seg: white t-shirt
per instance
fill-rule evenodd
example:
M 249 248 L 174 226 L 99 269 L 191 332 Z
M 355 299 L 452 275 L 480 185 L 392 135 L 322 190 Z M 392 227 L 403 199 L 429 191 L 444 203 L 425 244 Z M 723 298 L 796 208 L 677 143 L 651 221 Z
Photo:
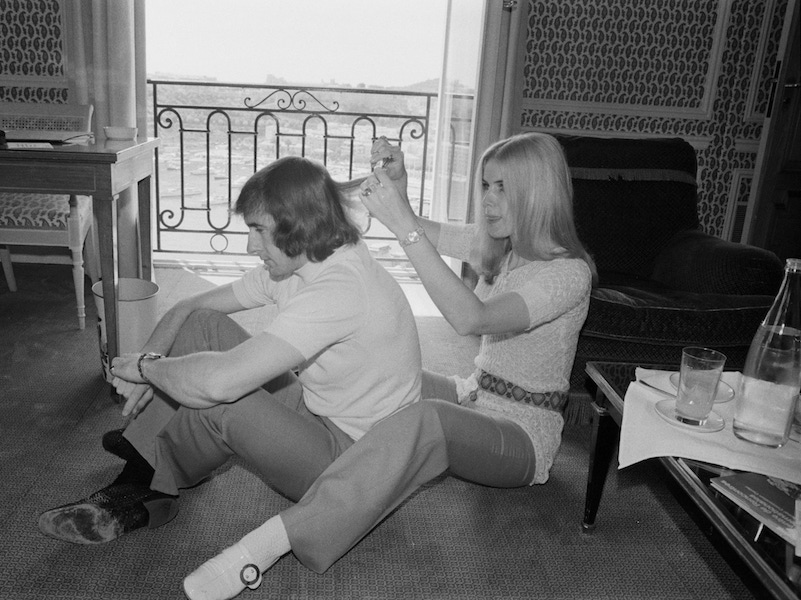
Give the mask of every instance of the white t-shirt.
M 421 372 L 421 352 L 415 321 L 409 304 L 399 285 L 380 264 L 371 257 L 365 243 L 338 248 L 331 257 L 319 263 L 309 262 L 285 280 L 276 283 L 262 266 L 253 269 L 232 285 L 239 303 L 248 308 L 274 304 L 278 313 L 265 330 L 295 347 L 306 359 L 299 367 L 299 379 L 304 388 L 304 400 L 310 412 L 330 419 L 354 440 L 359 439 L 376 422 L 420 398 Z

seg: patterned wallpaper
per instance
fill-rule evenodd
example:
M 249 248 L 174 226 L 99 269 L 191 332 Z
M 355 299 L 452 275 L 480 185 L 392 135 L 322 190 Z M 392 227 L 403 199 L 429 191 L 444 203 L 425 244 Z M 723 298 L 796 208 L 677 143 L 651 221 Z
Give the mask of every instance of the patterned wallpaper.
M 699 215 L 705 231 L 739 241 L 761 131 L 787 0 L 679 0 L 635 3 L 628 0 L 529 0 L 523 69 L 524 83 L 521 123 L 522 129 L 567 130 L 574 133 L 684 137 L 697 148 L 699 168 Z
M 59 0 L 0 0 L 0 82 L 0 101 L 65 103 L 67 99 L 65 60 L 63 11 Z
M 704 95 L 705 60 L 710 54 L 715 37 L 715 17 L 717 0 L 691 1 L 664 3 L 598 0 L 572 2 L 554 1 L 532 2 L 529 20 L 529 43 L 525 70 L 527 83 L 537 82 L 537 86 L 526 89 L 525 96 L 562 102 L 586 102 L 659 107 L 695 108 Z

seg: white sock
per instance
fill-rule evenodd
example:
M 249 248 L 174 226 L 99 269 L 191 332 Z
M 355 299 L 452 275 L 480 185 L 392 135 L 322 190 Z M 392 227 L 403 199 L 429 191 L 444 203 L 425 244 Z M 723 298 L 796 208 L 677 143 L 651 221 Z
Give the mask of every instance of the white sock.
M 290 543 L 282 520 L 279 515 L 275 515 L 261 526 L 244 536 L 239 543 L 246 548 L 262 573 L 270 568 L 280 557 L 291 551 Z

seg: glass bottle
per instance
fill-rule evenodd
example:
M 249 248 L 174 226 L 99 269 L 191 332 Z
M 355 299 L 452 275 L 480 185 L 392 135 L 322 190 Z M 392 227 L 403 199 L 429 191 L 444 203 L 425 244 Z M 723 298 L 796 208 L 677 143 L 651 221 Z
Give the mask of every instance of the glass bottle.
M 796 402 L 801 384 L 801 259 L 791 258 L 786 261 L 784 278 L 778 293 L 769 311 L 758 329 L 749 349 L 737 392 L 733 428 L 735 435 L 742 439 L 769 447 L 780 447 L 787 442 L 794 415 Z

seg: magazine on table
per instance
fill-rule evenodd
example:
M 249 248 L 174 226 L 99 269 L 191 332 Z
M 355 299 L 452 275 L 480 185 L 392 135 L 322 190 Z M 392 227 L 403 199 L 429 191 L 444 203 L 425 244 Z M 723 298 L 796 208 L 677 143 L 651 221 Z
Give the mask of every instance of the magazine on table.
M 735 474 L 717 477 L 710 480 L 711 487 L 721 493 L 777 534 L 787 542 L 795 546 L 797 554 L 801 546 L 801 507 L 801 486 L 776 478 L 757 473 L 743 472 Z

